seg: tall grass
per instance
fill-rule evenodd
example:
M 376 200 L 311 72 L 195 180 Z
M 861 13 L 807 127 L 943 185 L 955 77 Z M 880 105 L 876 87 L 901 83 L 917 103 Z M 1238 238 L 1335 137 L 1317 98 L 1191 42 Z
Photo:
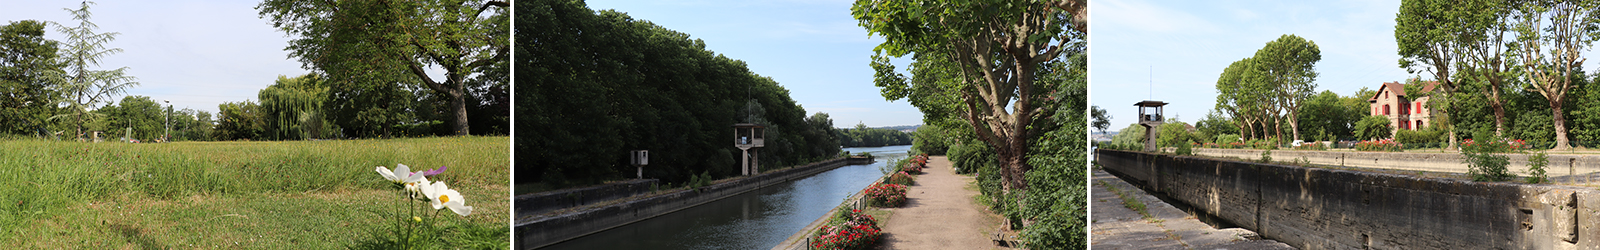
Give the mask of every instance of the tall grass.
M 448 166 L 448 171 L 439 177 L 453 187 L 495 186 L 501 189 L 509 182 L 508 137 L 450 137 L 380 140 L 254 142 L 185 142 L 162 144 L 92 143 L 33 140 L 0 140 L 0 225 L 25 225 L 34 218 L 68 207 L 121 197 L 141 197 L 152 200 L 168 200 L 189 196 L 234 197 L 243 195 L 359 191 L 386 189 L 391 185 L 373 171 L 375 166 L 392 167 L 399 162 L 420 170 Z M 497 197 L 475 197 L 474 202 L 505 203 L 504 194 Z M 8 238 L 15 227 L 0 227 L 0 239 Z

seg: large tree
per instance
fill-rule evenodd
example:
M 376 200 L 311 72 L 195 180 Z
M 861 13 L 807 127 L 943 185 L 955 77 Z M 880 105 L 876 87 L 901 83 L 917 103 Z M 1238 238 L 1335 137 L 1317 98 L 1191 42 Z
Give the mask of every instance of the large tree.
M 876 48 L 873 64 L 878 73 L 876 85 L 891 89 L 910 89 L 903 77 L 896 76 L 887 58 L 915 54 L 917 60 L 938 60 L 954 73 L 956 86 L 950 89 L 960 100 L 959 113 L 981 140 L 995 147 L 1000 166 L 1002 189 L 1009 195 L 1025 197 L 1029 185 L 1024 175 L 1032 169 L 1028 164 L 1029 140 L 1040 132 L 1033 128 L 1035 121 L 1048 121 L 1055 110 L 1054 102 L 1045 91 L 1054 89 L 1041 86 L 1039 80 L 1049 72 L 1045 65 L 1065 55 L 1081 53 L 1086 35 L 1086 5 L 1079 1 L 1005 1 L 999 0 L 953 1 L 860 0 L 852 8 L 852 14 L 870 34 L 883 36 L 886 40 Z
M 0 26 L 0 133 L 18 134 L 41 131 L 46 117 L 50 116 L 56 104 L 51 101 L 57 98 L 51 81 L 64 65 L 61 61 L 57 60 L 57 41 L 44 39 L 44 22 L 29 20 L 11 22 L 7 25 Z
M 1276 110 L 1275 115 L 1287 121 L 1293 140 L 1301 140 L 1298 116 L 1303 101 L 1311 96 L 1316 87 L 1315 80 L 1318 74 L 1315 70 L 1315 63 L 1321 60 L 1320 49 L 1315 43 L 1290 33 L 1268 43 L 1254 55 L 1252 67 L 1254 73 L 1249 77 L 1259 77 L 1255 81 L 1269 85 L 1269 96 L 1274 99 L 1272 109 Z M 1275 124 L 1275 129 L 1282 129 Z M 1279 131 L 1278 136 L 1283 136 Z
M 327 95 L 328 87 L 321 83 L 321 78 L 315 73 L 294 77 L 279 76 L 273 85 L 259 91 L 260 109 L 263 120 L 265 137 L 277 140 L 283 140 L 327 138 L 332 129 L 323 108 Z
M 1563 111 L 1563 104 L 1574 85 L 1572 80 L 1574 76 L 1581 74 L 1582 63 L 1585 59 L 1581 51 L 1587 49 L 1600 37 L 1594 30 L 1600 29 L 1600 1 L 1589 0 L 1557 1 L 1546 0 L 1518 2 L 1515 6 L 1520 13 L 1513 28 L 1517 36 L 1517 54 L 1532 90 L 1544 96 L 1551 110 L 1553 126 L 1555 130 L 1555 150 L 1569 149 L 1568 129 Z
M 275 27 L 298 37 L 286 48 L 307 67 L 322 70 L 331 81 L 360 82 L 367 84 L 393 84 L 418 83 L 435 93 L 450 100 L 450 109 L 453 119 L 449 122 L 455 135 L 466 135 L 470 133 L 467 104 L 469 77 L 483 73 L 509 57 L 509 1 L 434 0 L 426 1 L 399 1 L 377 0 L 354 1 L 267 0 L 256 6 L 262 17 L 271 17 Z M 403 71 L 408 79 L 389 78 L 384 81 L 371 81 L 381 75 L 392 75 Z M 441 80 L 427 74 L 433 66 L 445 71 Z
M 1427 72 L 1438 82 L 1442 97 L 1449 100 L 1449 95 L 1455 88 L 1455 84 L 1451 79 L 1453 65 L 1460 60 L 1463 44 L 1460 38 L 1465 29 L 1461 22 L 1461 16 L 1466 14 L 1456 1 L 1436 0 L 1404 0 L 1396 17 L 1395 37 L 1400 58 L 1398 66 L 1412 73 Z M 1436 116 L 1448 117 L 1450 106 L 1436 110 Z M 1455 148 L 1457 135 L 1451 130 L 1448 148 Z
M 119 33 L 114 32 L 102 33 L 94 33 L 98 26 L 90 21 L 89 6 L 94 2 L 84 1 L 79 9 L 67 9 L 79 23 L 72 27 L 56 24 L 57 30 L 67 36 L 61 55 L 67 65 L 65 73 L 58 81 L 59 92 L 63 95 L 60 101 L 70 113 L 57 115 L 51 118 L 73 117 L 78 139 L 84 136 L 84 125 L 86 117 L 91 119 L 102 115 L 91 111 L 102 103 L 111 103 L 114 95 L 125 93 L 128 88 L 138 85 L 134 77 L 124 74 L 129 67 L 123 67 L 112 70 L 94 70 L 90 68 L 99 66 L 101 59 L 108 55 L 123 52 L 120 48 L 105 49 L 105 45 L 114 40 Z

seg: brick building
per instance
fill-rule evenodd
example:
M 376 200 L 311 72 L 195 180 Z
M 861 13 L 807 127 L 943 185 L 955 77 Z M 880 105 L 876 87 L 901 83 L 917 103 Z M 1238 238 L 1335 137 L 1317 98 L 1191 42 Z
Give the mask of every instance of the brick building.
M 1425 96 L 1407 95 L 1403 84 L 1398 82 L 1385 82 L 1369 100 L 1371 115 L 1378 115 L 1387 116 L 1390 122 L 1391 134 L 1400 130 L 1413 130 L 1425 128 L 1431 124 L 1431 115 L 1433 110 L 1427 104 L 1429 97 Z M 1424 84 L 1421 89 L 1424 93 L 1433 91 L 1437 84 L 1434 80 L 1414 84 Z

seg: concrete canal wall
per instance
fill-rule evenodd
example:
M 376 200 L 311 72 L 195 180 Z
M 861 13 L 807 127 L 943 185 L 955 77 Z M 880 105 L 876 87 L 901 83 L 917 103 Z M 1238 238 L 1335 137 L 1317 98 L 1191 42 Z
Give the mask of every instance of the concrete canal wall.
M 866 164 L 871 162 L 873 158 L 838 158 L 802 166 L 779 170 L 719 183 L 691 190 L 685 190 L 638 199 L 619 202 L 615 204 L 566 213 L 533 218 L 517 223 L 514 227 L 514 239 L 517 249 L 534 249 L 651 218 L 777 184 L 813 175 L 847 165 Z
M 615 182 L 597 186 L 572 189 L 567 189 L 523 195 L 515 197 L 514 204 L 518 217 L 525 215 L 536 215 L 558 210 L 577 207 L 629 197 L 654 191 L 659 179 L 637 179 L 633 180 Z
M 1160 194 L 1227 222 L 1301 249 L 1600 249 L 1600 190 L 1566 186 L 1479 182 L 1331 169 L 1317 168 L 1099 149 L 1095 153 L 1100 166 L 1130 183 L 1141 186 L 1151 193 Z

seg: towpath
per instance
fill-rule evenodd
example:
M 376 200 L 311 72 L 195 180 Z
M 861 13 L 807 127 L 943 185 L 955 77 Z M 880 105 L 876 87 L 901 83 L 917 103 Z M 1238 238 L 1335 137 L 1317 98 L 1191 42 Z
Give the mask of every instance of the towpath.
M 1100 169 L 1094 169 L 1091 183 L 1091 249 L 1102 249 L 1295 249 L 1286 244 L 1270 240 L 1254 240 L 1246 239 L 1255 233 L 1241 229 L 1216 229 L 1200 221 L 1181 210 L 1160 200 Z M 1132 197 L 1145 206 L 1145 210 L 1149 217 L 1125 205 L 1119 194 Z
M 930 159 L 924 174 L 917 176 L 915 184 L 908 188 L 907 204 L 900 208 L 893 208 L 893 213 L 883 228 L 882 249 L 999 249 L 989 238 L 989 234 L 999 227 L 1000 218 L 976 203 L 974 197 L 978 195 L 978 191 L 968 188 L 969 184 L 974 182 L 974 178 L 953 173 L 952 165 L 944 156 L 935 156 Z

